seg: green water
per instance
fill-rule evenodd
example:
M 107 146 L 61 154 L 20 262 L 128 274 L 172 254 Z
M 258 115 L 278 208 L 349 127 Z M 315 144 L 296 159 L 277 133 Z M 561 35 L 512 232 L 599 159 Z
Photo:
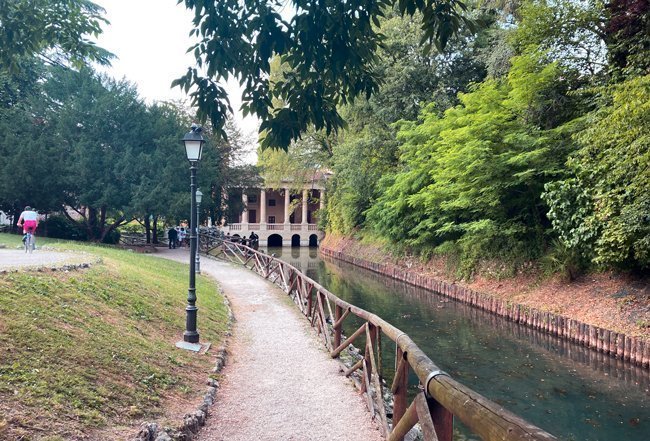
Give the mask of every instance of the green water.
M 320 259 L 316 250 L 303 248 L 269 250 L 300 269 L 339 297 L 380 316 L 408 334 L 435 363 L 457 380 L 536 425 L 564 440 L 607 441 L 650 441 L 650 375 L 648 371 L 584 348 L 532 330 L 471 307 L 342 262 Z M 394 345 L 385 339 L 382 346 L 384 357 L 384 375 L 390 383 L 394 361 Z M 348 318 L 345 330 L 348 335 L 361 324 Z M 417 379 L 411 378 L 412 386 L 415 390 Z

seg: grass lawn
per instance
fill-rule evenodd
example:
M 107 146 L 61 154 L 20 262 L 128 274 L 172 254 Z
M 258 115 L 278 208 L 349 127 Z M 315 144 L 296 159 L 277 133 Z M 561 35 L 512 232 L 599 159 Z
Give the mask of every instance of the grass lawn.
M 213 364 L 213 358 L 176 349 L 173 344 L 181 338 L 185 325 L 185 308 L 188 280 L 187 266 L 155 257 L 102 246 L 95 246 L 37 238 L 37 245 L 47 245 L 55 249 L 90 253 L 102 259 L 89 269 L 69 272 L 17 272 L 0 275 L 0 439 L 128 439 L 143 420 L 156 418 L 171 425 L 201 402 L 207 376 Z M 227 327 L 227 310 L 214 282 L 203 276 L 198 276 L 197 286 L 201 340 L 218 345 Z M 0 242 L 11 248 L 20 245 L 20 235 L 0 234 Z

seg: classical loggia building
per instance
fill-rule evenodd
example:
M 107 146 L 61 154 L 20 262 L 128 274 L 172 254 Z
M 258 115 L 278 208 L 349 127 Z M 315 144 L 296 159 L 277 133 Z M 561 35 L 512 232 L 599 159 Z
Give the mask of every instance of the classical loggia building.
M 324 208 L 325 196 L 325 183 L 326 175 L 320 174 L 315 179 L 300 186 L 291 182 L 284 182 L 277 188 L 247 188 L 242 191 L 242 199 L 243 209 L 236 219 L 221 220 L 222 230 L 232 236 L 247 237 L 254 231 L 259 237 L 261 246 L 317 246 L 324 236 L 324 232 L 318 229 L 318 211 Z

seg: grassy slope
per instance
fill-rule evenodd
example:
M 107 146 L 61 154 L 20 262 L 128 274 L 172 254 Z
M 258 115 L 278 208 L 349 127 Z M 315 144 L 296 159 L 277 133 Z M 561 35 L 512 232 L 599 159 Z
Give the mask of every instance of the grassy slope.
M 204 383 L 196 385 L 196 372 L 205 380 L 212 358 L 175 349 L 174 342 L 180 339 L 185 326 L 185 305 L 188 275 L 186 266 L 162 259 L 105 247 L 96 247 L 67 243 L 51 245 L 55 248 L 89 252 L 101 257 L 103 262 L 87 270 L 68 272 L 19 272 L 0 276 L 0 436 L 17 437 L 24 433 L 38 439 L 41 427 L 50 427 L 67 439 L 81 438 L 97 428 L 133 424 L 160 414 L 166 398 L 174 401 L 199 397 Z M 198 277 L 199 324 L 202 340 L 218 343 L 227 327 L 227 312 L 214 284 L 204 277 Z M 20 237 L 1 234 L 0 242 L 10 246 L 19 244 Z

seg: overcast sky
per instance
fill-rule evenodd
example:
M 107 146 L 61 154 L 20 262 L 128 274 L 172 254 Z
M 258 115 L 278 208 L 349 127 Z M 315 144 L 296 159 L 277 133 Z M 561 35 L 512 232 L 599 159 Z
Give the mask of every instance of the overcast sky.
M 157 100 L 182 99 L 187 98 L 179 88 L 170 89 L 171 82 L 185 73 L 187 68 L 194 65 L 193 57 L 185 53 L 192 43 L 188 35 L 191 28 L 192 13 L 174 0 L 93 0 L 106 10 L 106 17 L 111 24 L 104 26 L 104 31 L 98 40 L 98 45 L 114 53 L 118 58 L 114 60 L 108 74 L 118 79 L 124 77 L 137 85 L 140 95 L 150 102 Z M 249 117 L 244 121 L 238 111 L 241 92 L 237 91 L 236 84 L 228 88 L 232 107 L 238 113 L 235 117 L 239 125 L 246 133 L 257 133 L 257 121 Z

